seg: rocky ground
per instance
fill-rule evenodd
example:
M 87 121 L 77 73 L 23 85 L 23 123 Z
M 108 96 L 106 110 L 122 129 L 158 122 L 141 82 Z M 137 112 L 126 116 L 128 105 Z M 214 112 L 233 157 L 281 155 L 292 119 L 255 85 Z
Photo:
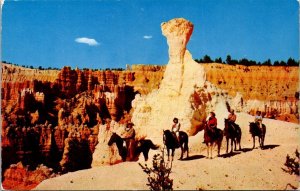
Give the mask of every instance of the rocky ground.
M 295 187 L 299 187 L 299 177 L 295 175 L 290 175 L 282 170 L 286 155 L 288 154 L 292 155 L 299 146 L 299 125 L 292 123 L 265 119 L 264 123 L 267 127 L 265 145 L 265 149 L 256 148 L 252 150 L 252 139 L 249 133 L 248 123 L 253 117 L 243 113 L 239 113 L 237 123 L 242 127 L 242 151 L 235 152 L 227 155 L 225 153 L 225 141 L 224 139 L 220 157 L 216 157 L 212 159 L 205 158 L 206 153 L 206 149 L 205 145 L 201 143 L 203 139 L 203 132 L 198 133 L 196 136 L 190 137 L 190 157 L 186 160 L 181 161 L 177 160 L 179 152 L 177 150 L 172 170 L 171 176 L 174 180 L 174 189 L 265 189 L 291 189 L 290 184 Z M 123 189 L 127 190 L 147 189 L 146 183 L 147 177 L 140 168 L 137 162 L 126 162 L 111 166 L 96 167 L 91 169 L 74 172 L 58 177 L 46 180 L 36 187 L 37 190 L 60 189 L 76 190 Z M 141 156 L 139 162 L 144 163 L 143 158 Z M 154 155 L 155 151 L 150 151 L 150 155 Z M 150 166 L 151 160 L 147 162 Z

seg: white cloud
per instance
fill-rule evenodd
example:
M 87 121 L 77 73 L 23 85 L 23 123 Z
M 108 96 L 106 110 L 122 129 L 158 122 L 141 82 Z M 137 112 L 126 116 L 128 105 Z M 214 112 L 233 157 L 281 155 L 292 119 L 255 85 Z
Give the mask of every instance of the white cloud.
M 100 44 L 94 39 L 83 37 L 79 37 L 81 38 L 77 38 L 76 37 L 75 42 L 80 43 L 88 44 L 90 46 L 96 46 Z
M 144 35 L 143 38 L 146 39 L 151 39 L 153 37 L 150 35 Z

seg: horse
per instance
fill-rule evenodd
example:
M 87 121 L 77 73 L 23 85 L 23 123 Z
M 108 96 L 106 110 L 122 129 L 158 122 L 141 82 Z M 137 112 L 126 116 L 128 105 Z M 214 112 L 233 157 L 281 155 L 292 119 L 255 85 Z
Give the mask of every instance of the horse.
M 123 162 L 127 161 L 126 160 L 127 154 L 127 150 L 125 146 L 124 148 L 124 141 L 120 136 L 115 133 L 113 133 L 108 142 L 108 146 L 110 146 L 114 143 L 116 143 L 116 145 L 118 149 L 119 154 L 121 157 Z
M 170 150 L 172 151 L 171 156 L 172 154 L 172 160 L 173 162 L 174 153 L 175 149 L 181 147 L 181 154 L 180 161 L 183 157 L 183 155 L 186 151 L 187 153 L 187 159 L 189 155 L 188 141 L 188 137 L 187 133 L 183 132 L 184 131 L 179 131 L 179 147 L 178 147 L 178 143 L 176 139 L 173 135 L 173 133 L 169 130 L 164 130 L 163 133 L 163 139 L 164 145 L 165 145 L 167 149 L 168 160 L 169 162 L 169 158 Z
M 262 128 L 258 128 L 260 127 L 254 122 L 250 122 L 249 124 L 250 130 L 251 136 L 252 134 L 253 142 L 253 150 L 255 147 L 255 137 L 256 135 L 259 139 L 260 148 L 263 148 L 264 144 L 265 137 L 266 131 L 266 127 L 263 123 L 262 126 Z
M 137 141 L 137 143 L 135 149 L 135 155 L 138 156 L 139 156 L 140 153 L 143 153 L 143 155 L 146 162 L 148 159 L 148 154 L 150 149 L 155 150 L 156 150 L 160 147 L 158 145 L 154 145 L 152 141 L 148 139 L 143 139 L 145 140 L 141 140 Z
M 239 150 L 241 150 L 241 144 L 240 144 L 242 132 L 241 131 L 241 127 L 240 129 L 239 125 L 231 123 L 231 125 L 229 121 L 229 120 L 225 118 L 225 122 L 224 135 L 226 138 L 227 145 L 226 149 L 226 153 L 228 153 L 228 149 L 229 139 L 231 139 L 231 152 L 233 152 L 233 141 L 234 143 L 234 149 L 236 152 L 236 147 L 237 143 L 239 146 Z
M 132 158 L 136 158 L 140 153 L 143 153 L 145 161 L 149 160 L 148 159 L 148 154 L 150 149 L 156 150 L 160 147 L 156 145 L 154 145 L 152 141 L 148 139 L 146 139 L 142 140 L 134 141 L 135 144 L 133 148 L 135 148 L 134 153 L 135 156 Z M 128 153 L 127 148 L 123 146 L 125 140 L 122 139 L 118 134 L 114 133 L 113 133 L 108 143 L 108 146 L 110 146 L 114 143 L 116 143 L 119 153 L 119 154 L 122 158 L 123 162 L 127 161 L 126 160 L 127 154 Z
M 211 158 L 212 160 L 212 149 L 214 145 L 217 145 L 218 147 L 218 156 L 220 156 L 220 150 L 223 138 L 223 131 L 221 129 L 215 128 L 216 129 L 209 128 L 207 124 L 206 124 L 204 128 L 204 141 L 207 147 L 207 158 Z

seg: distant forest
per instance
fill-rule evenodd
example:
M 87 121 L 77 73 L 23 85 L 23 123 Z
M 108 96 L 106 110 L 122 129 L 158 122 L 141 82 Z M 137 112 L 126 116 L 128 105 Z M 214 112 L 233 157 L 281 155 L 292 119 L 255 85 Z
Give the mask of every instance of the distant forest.
M 219 63 L 231 65 L 235 65 L 254 66 L 261 66 L 259 65 L 266 66 L 299 66 L 299 60 L 298 62 L 292 58 L 289 58 L 286 62 L 284 61 L 275 61 L 272 63 L 270 59 L 267 60 L 263 62 L 258 62 L 244 58 L 239 60 L 233 59 L 232 59 L 230 55 L 227 55 L 226 60 L 223 61 L 221 57 L 217 58 L 214 60 L 211 59 L 210 56 L 206 55 L 204 57 L 199 59 L 195 59 L 196 62 L 199 63 Z
M 53 67 L 49 67 L 43 68 L 45 67 L 40 66 L 36 68 L 32 66 L 24 65 L 15 64 L 10 62 L 4 61 L 1 62 L 3 63 L 10 64 L 16 66 L 20 66 L 26 68 L 34 69 L 45 70 L 61 70 L 62 68 Z M 107 71 L 108 70 L 121 71 L 125 70 L 122 68 L 107 68 L 103 69 L 90 69 L 93 71 L 102 71 L 100 70 L 104 71 L 103 70 Z M 91 70 L 88 68 L 83 68 L 80 70 Z
M 196 62 L 200 64 L 205 63 L 218 63 L 231 65 L 235 65 L 254 66 L 299 66 L 299 62 L 292 58 L 290 58 L 286 61 L 275 61 L 273 62 L 269 59 L 263 62 L 258 62 L 244 58 L 239 60 L 235 59 L 232 59 L 230 55 L 227 55 L 226 60 L 223 61 L 221 57 L 214 59 L 214 60 L 209 57 L 211 56 L 205 55 L 204 57 L 199 59 L 195 59 Z M 41 66 L 40 65 L 37 69 L 32 66 L 24 65 L 20 65 L 23 67 L 32 69 L 47 70 L 60 70 L 60 68 L 59 68 L 53 67 L 55 68 L 49 67 L 45 68 Z M 105 69 L 92 69 L 92 71 L 107 70 L 122 71 L 125 69 L 123 68 L 107 68 Z M 19 66 L 19 65 L 4 61 L 1 62 L 17 66 Z M 84 68 L 81 70 L 89 70 L 88 68 Z

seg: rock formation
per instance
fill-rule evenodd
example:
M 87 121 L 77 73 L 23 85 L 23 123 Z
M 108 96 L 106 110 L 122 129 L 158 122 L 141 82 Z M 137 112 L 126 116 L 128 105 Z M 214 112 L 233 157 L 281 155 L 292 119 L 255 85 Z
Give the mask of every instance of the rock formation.
M 3 188 L 10 190 L 11 189 L 16 190 L 28 190 L 32 189 L 38 185 L 41 182 L 46 179 L 55 177 L 56 175 L 51 168 L 49 168 L 41 164 L 34 170 L 29 170 L 27 165 L 25 168 L 21 162 L 18 162 L 20 163 L 10 165 L 10 167 L 9 168 L 5 170 L 4 175 Z
M 118 150 L 115 144 L 111 145 L 113 146 L 108 146 L 108 143 L 113 132 L 114 132 L 120 135 L 123 129 L 124 129 L 124 125 L 122 125 L 112 120 L 107 120 L 105 125 L 100 125 L 99 130 L 98 139 L 98 143 L 96 146 L 95 151 L 93 155 L 92 167 L 99 166 L 116 164 L 122 161 L 121 157 L 119 155 Z
M 161 25 L 163 35 L 166 37 L 169 47 L 169 62 L 166 67 L 163 79 L 158 90 L 154 90 L 149 94 L 145 96 L 137 95 L 132 104 L 134 112 L 133 115 L 132 120 L 140 134 L 158 138 L 161 137 L 161 133 L 162 129 L 169 129 L 171 126 L 173 118 L 178 117 L 181 124 L 182 130 L 189 131 L 191 128 L 191 120 L 194 112 L 190 100 L 191 95 L 198 89 L 203 89 L 205 82 L 205 73 L 204 68 L 193 60 L 191 54 L 186 49 L 186 45 L 189 40 L 193 30 L 193 24 L 183 18 L 171 20 Z M 203 108 L 207 109 L 206 106 L 210 100 L 206 102 L 200 103 L 204 106 Z M 205 119 L 206 115 L 203 116 Z

